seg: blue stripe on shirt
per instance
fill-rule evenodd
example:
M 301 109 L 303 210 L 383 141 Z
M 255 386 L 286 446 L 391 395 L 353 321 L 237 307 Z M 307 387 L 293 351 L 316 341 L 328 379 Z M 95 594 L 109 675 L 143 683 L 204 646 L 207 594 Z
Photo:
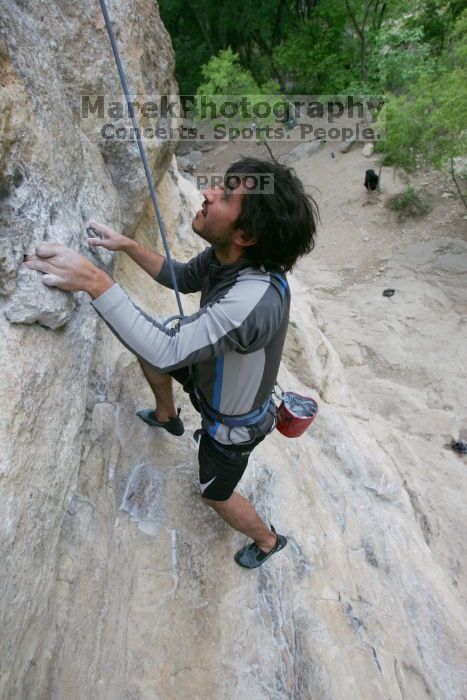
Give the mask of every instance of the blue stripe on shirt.
M 277 273 L 271 276 L 275 277 L 279 282 L 280 284 L 280 293 L 282 297 L 283 297 L 287 288 L 287 281 L 284 275 L 282 275 Z
M 224 363 L 224 356 L 222 355 L 217 357 L 216 364 L 216 373 L 213 390 L 212 405 L 211 403 L 213 409 L 220 411 L 220 406 L 222 390 L 223 379 Z

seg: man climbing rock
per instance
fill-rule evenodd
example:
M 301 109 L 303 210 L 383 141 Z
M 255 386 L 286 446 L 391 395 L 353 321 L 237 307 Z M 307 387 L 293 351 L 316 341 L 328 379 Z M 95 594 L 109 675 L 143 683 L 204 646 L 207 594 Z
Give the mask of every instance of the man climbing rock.
M 254 540 L 234 555 L 237 563 L 247 568 L 256 568 L 286 545 L 287 540 L 260 519 L 253 506 L 235 490 L 246 468 L 250 453 L 275 426 L 274 407 L 271 397 L 279 368 L 289 318 L 290 292 L 285 275 L 300 257 L 313 249 L 318 209 L 292 170 L 276 162 L 245 158 L 229 166 L 224 182 L 230 183 L 234 172 L 240 185 L 231 189 L 226 185 L 205 191 L 203 204 L 192 222 L 193 230 L 210 245 L 200 254 L 186 263 L 174 261 L 174 271 L 180 293 L 201 292 L 200 311 L 180 320 L 176 328 L 169 328 L 140 310 L 113 279 L 83 256 L 59 244 L 43 243 L 25 260 L 28 267 L 44 273 L 43 283 L 71 291 L 83 290 L 91 294 L 93 307 L 124 345 L 137 356 L 155 397 L 155 407 L 139 411 L 138 415 L 151 426 L 164 428 L 175 436 L 183 433 L 183 424 L 175 407 L 172 389 L 173 379 L 181 383 L 201 417 L 202 428 L 199 443 L 199 477 L 202 497 L 226 522 Z M 88 240 L 90 245 L 125 252 L 157 282 L 172 289 L 170 269 L 167 259 L 143 245 L 92 220 L 88 225 L 97 234 Z M 252 189 L 248 183 L 259 174 L 269 174 L 272 191 Z

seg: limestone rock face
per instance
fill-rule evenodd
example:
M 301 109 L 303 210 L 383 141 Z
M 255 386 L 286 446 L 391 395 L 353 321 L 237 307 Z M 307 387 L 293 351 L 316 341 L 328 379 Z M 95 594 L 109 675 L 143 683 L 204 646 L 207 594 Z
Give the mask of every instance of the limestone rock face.
M 98 3 L 57 2 L 46 8 L 41 1 L 26 3 L 3 2 L 0 32 L 0 72 L 4 84 L 0 92 L 2 160 L 0 182 L 2 256 L 0 260 L 0 293 L 13 295 L 9 313 L 10 321 L 42 323 L 56 327 L 71 317 L 73 305 L 55 310 L 51 295 L 40 294 L 35 315 L 32 306 L 35 300 L 19 286 L 15 289 L 16 273 L 25 252 L 43 240 L 57 240 L 83 251 L 87 249 L 84 223 L 91 216 L 115 226 L 122 226 L 131 236 L 147 199 L 147 186 L 136 143 L 130 141 L 114 142 L 97 141 L 94 123 L 79 116 L 82 95 L 121 98 L 121 87 Z M 156 4 L 148 1 L 135 3 L 110 3 L 110 10 L 132 91 L 137 95 L 172 94 L 176 91 L 173 75 L 173 55 L 169 37 L 159 19 Z M 171 159 L 173 144 L 150 139 L 145 145 L 156 179 L 160 179 Z M 108 264 L 111 256 L 95 251 L 93 255 Z M 18 310 L 25 304 L 30 307 L 27 316 Z
M 290 277 L 293 299 L 291 322 L 279 379 L 281 386 L 316 397 L 321 407 L 317 419 L 301 440 L 287 440 L 276 431 L 255 451 L 240 488 L 254 502 L 261 516 L 289 537 L 288 548 L 254 573 L 236 566 L 232 554 L 246 541 L 206 508 L 198 493 L 196 448 L 190 434 L 199 426 L 198 417 L 179 388 L 176 392 L 187 431 L 181 439 L 148 427 L 134 415 L 136 410 L 152 405 L 153 399 L 136 360 L 100 322 L 83 294 L 70 295 L 42 287 L 40 276 L 21 267 L 22 255 L 43 239 L 63 241 L 89 256 L 83 223 L 89 216 L 125 230 L 162 253 L 138 158 L 131 144 L 99 146 L 76 117 L 78 92 L 120 91 L 97 2 L 1 2 L 0 29 L 0 244 L 0 375 L 2 379 L 0 431 L 0 698 L 127 700 L 235 699 L 268 700 L 387 700 L 464 700 L 467 685 L 465 606 L 465 470 L 462 458 L 444 449 L 441 439 L 466 419 L 454 373 L 462 374 L 461 348 L 432 374 L 430 355 L 437 322 L 451 335 L 461 324 L 466 247 L 462 242 L 421 246 L 387 268 L 399 280 L 394 301 L 405 294 L 407 315 L 368 301 L 370 290 L 356 288 L 345 303 L 318 295 L 334 273 L 306 266 Z M 129 77 L 138 90 L 174 93 L 172 48 L 152 0 L 111 1 L 109 7 Z M 148 148 L 174 257 L 185 261 L 201 249 L 190 227 L 201 197 L 179 172 L 167 143 Z M 168 316 L 178 312 L 172 291 L 159 287 L 128 258 L 99 254 L 99 264 L 107 266 L 136 303 L 153 315 Z M 410 380 L 396 371 L 404 350 L 410 357 L 409 376 L 423 379 L 417 392 L 409 392 Z M 185 313 L 196 311 L 198 299 L 183 297 Z M 412 333 L 411 315 L 422 320 Z M 437 397 L 436 381 L 446 387 Z M 387 325 L 395 334 L 387 343 Z
M 2 404 L 0 431 L 2 598 L 1 697 L 21 695 L 24 674 L 33 658 L 38 641 L 48 627 L 50 594 L 55 572 L 60 528 L 76 484 L 83 441 L 82 430 L 86 414 L 87 385 L 95 346 L 97 318 L 82 294 L 71 295 L 44 287 L 38 274 L 22 267 L 23 256 L 43 240 L 57 240 L 79 250 L 99 264 L 112 268 L 111 254 L 88 251 L 84 223 L 90 216 L 117 228 L 134 228 L 146 205 L 146 184 L 134 143 L 125 143 L 117 148 L 102 149 L 83 130 L 77 115 L 79 94 L 83 91 L 109 94 L 121 92 L 98 3 L 59 1 L 48 6 L 38 0 L 27 2 L 1 1 L 0 12 L 0 301 Z M 131 84 L 137 92 L 173 92 L 173 54 L 170 39 L 161 23 L 156 4 L 149 0 L 132 3 L 108 3 Z M 172 147 L 167 142 L 150 145 L 147 154 L 159 180 L 171 161 Z

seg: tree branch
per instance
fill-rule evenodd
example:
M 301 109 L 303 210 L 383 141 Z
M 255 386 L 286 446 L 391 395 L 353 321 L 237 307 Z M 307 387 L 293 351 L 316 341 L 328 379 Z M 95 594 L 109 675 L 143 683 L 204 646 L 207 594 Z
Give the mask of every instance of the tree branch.
M 454 160 L 451 156 L 450 160 L 451 172 L 452 178 L 454 182 L 459 195 L 466 208 L 467 208 L 467 201 L 461 190 L 460 186 L 456 177 L 454 169 Z
M 361 40 L 363 39 L 363 33 L 361 28 L 358 23 L 355 15 L 350 5 L 349 0 L 345 0 L 345 4 L 349 15 L 353 25 L 358 35 Z
M 192 13 L 196 21 L 199 26 L 212 54 L 216 54 L 216 50 L 210 36 L 207 22 L 205 27 L 201 17 L 201 12 L 197 9 L 193 7 L 193 3 L 189 0 L 185 0 L 186 4 Z

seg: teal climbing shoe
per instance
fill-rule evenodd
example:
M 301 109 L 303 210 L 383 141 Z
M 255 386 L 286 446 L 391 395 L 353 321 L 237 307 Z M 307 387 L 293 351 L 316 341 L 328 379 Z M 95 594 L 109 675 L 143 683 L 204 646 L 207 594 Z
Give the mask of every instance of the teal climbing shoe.
M 271 530 L 278 537 L 275 545 L 268 553 L 264 552 L 253 542 L 239 550 L 234 557 L 235 561 L 242 567 L 251 569 L 259 567 L 267 561 L 271 556 L 285 547 L 287 543 L 287 540 L 285 536 L 277 534 L 273 526 L 271 524 Z
M 180 436 L 184 434 L 184 426 L 182 421 L 179 416 L 181 411 L 180 407 L 177 412 L 177 416 L 166 421 L 157 421 L 154 409 L 144 409 L 136 412 L 136 415 L 140 417 L 147 424 L 152 427 L 159 427 L 163 428 L 173 435 Z

